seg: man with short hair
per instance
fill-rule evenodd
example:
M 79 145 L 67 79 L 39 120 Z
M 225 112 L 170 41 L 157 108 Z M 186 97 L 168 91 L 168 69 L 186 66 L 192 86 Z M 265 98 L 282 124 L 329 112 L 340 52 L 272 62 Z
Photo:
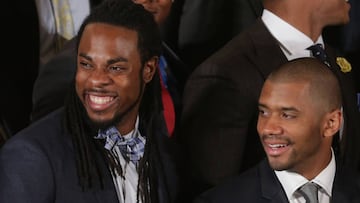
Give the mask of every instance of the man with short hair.
M 264 203 L 268 202 L 285 203 L 293 203 L 298 202 L 307 203 L 324 202 L 341 203 L 360 202 L 360 177 L 358 173 L 343 166 L 339 157 L 335 155 L 332 146 L 334 135 L 339 131 L 342 121 L 342 103 L 340 87 L 337 79 L 327 66 L 314 58 L 301 58 L 290 61 L 271 73 L 265 82 L 260 95 L 258 108 L 259 109 L 257 129 L 263 147 L 266 153 L 267 158 L 251 169 L 223 185 L 202 194 L 196 202 L 213 202 L 249 202 Z
M 360 116 L 356 101 L 356 93 L 353 78 L 353 72 L 345 59 L 338 58 L 341 66 L 339 66 L 333 50 L 323 41 L 322 34 L 323 28 L 329 25 L 342 24 L 349 22 L 349 4 L 343 0 L 331 0 L 327 1 L 319 0 L 264 0 L 262 16 L 251 27 L 234 38 L 194 70 L 188 79 L 184 90 L 180 137 L 187 160 L 185 164 L 188 168 L 190 192 L 198 193 L 218 184 L 224 181 L 254 165 L 265 156 L 259 141 L 256 130 L 257 114 L 257 103 L 261 88 L 269 73 L 289 60 L 301 57 L 315 57 L 309 47 L 316 45 L 325 49 L 326 62 L 339 79 L 342 92 L 344 125 L 336 139 L 341 136 L 340 146 L 333 149 L 341 154 L 344 163 L 358 169 L 360 161 L 360 124 Z

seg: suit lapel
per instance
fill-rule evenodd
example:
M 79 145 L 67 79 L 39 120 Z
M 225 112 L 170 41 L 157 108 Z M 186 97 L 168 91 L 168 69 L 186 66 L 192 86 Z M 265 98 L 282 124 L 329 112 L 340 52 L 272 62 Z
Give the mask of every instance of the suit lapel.
M 334 203 L 345 203 L 360 202 L 360 198 L 359 189 L 360 185 L 359 176 L 357 172 L 347 168 L 339 167 L 339 163 L 337 163 L 336 175 L 334 180 L 332 194 L 332 198 L 331 202 Z
M 288 203 L 288 200 L 286 194 L 283 189 L 273 170 L 270 167 L 266 158 L 260 164 L 259 171 L 260 175 L 261 187 L 261 191 L 262 195 L 264 198 L 269 200 L 269 202 L 278 203 Z
M 101 203 L 108 203 L 119 202 L 114 184 L 112 176 L 108 167 L 100 156 L 101 155 L 97 154 L 98 163 L 101 163 L 100 166 L 101 173 L 103 177 L 103 181 L 104 187 L 102 190 L 99 186 L 101 184 L 96 183 L 97 186 L 92 190 L 94 190 L 93 194 L 95 195 L 96 202 Z
M 257 16 L 261 16 L 261 15 L 263 8 L 262 1 L 260 0 L 248 0 L 248 2 L 251 6 L 251 7 L 256 15 Z
M 358 111 L 356 94 L 355 85 L 353 78 L 352 72 L 347 73 L 343 73 L 338 65 L 337 66 L 336 60 L 335 51 L 326 45 L 325 47 L 325 51 L 328 56 L 330 63 L 331 67 L 330 68 L 339 79 L 340 86 L 342 93 L 344 113 L 344 123 L 343 140 L 341 143 L 340 149 L 346 148 L 346 152 L 345 156 L 341 157 L 346 164 L 351 166 L 358 167 L 358 163 L 360 162 L 360 154 L 358 149 L 358 143 L 360 143 L 360 130 L 359 125 L 360 119 L 360 115 Z M 346 138 L 347 136 L 351 136 L 351 139 Z
M 259 19 L 249 31 L 248 34 L 252 44 L 254 52 L 250 52 L 248 56 L 249 58 L 255 65 L 259 71 L 263 76 L 265 80 L 268 75 L 276 68 L 282 64 L 288 61 L 286 57 L 283 53 L 275 38 L 272 36 L 265 26 L 263 22 Z

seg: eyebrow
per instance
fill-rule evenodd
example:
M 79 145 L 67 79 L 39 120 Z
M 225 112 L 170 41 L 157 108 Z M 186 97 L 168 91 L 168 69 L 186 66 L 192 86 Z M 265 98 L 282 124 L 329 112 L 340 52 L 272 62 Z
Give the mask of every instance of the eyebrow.
M 114 58 L 107 60 L 107 65 L 113 64 L 119 62 L 128 62 L 128 60 L 126 58 L 122 57 L 118 57 Z M 79 53 L 79 56 L 83 57 L 88 60 L 90 61 L 94 61 L 91 59 L 93 58 L 83 53 Z
M 289 111 L 300 112 L 297 108 L 293 107 L 281 107 L 281 109 L 280 107 L 281 111 Z M 264 108 L 269 109 L 269 107 L 267 105 L 260 103 L 259 102 L 258 106 Z

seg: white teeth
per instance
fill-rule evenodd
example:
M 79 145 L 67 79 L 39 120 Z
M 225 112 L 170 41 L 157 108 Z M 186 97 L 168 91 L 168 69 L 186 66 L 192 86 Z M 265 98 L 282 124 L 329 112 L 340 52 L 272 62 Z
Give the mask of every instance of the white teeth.
M 269 144 L 269 147 L 274 148 L 279 148 L 284 147 L 287 145 L 285 144 Z
M 101 97 L 90 95 L 89 97 L 91 102 L 98 104 L 104 104 L 112 101 L 113 99 L 113 97 Z

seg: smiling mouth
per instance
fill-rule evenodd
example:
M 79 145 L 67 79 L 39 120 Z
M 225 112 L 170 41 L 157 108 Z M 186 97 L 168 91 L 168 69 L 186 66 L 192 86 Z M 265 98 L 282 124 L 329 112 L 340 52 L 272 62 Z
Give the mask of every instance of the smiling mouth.
M 286 147 L 287 146 L 289 145 L 287 144 L 268 144 L 269 147 L 273 149 L 277 149 Z
M 114 98 L 115 97 L 106 96 L 102 97 L 91 95 L 89 95 L 89 97 L 90 101 L 94 103 L 95 104 L 101 105 L 111 102 Z
M 92 111 L 101 112 L 99 111 L 104 111 L 114 104 L 117 97 L 111 96 L 102 96 L 89 94 L 87 98 L 88 104 L 90 109 L 92 109 Z

